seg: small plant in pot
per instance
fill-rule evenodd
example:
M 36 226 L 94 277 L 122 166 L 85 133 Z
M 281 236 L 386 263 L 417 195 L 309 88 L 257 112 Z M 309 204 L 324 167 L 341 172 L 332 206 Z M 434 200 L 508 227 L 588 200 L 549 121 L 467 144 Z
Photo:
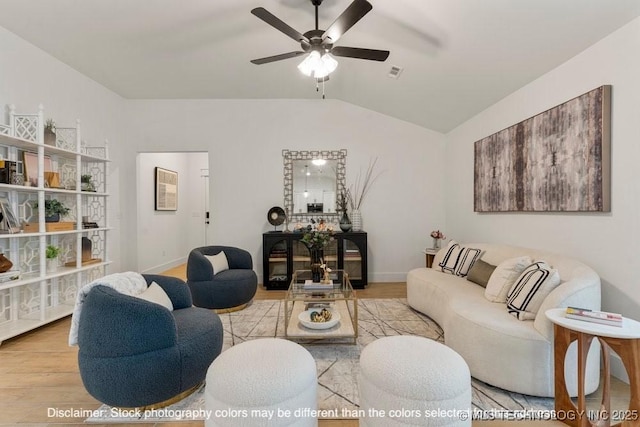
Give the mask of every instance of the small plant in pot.
M 70 210 L 69 208 L 65 207 L 63 203 L 62 203 L 56 199 L 49 200 L 45 200 L 45 222 L 59 222 L 61 217 L 67 214 Z M 38 209 L 38 203 L 36 201 L 33 206 Z
M 47 119 L 45 123 L 44 130 L 44 144 L 49 145 L 56 146 L 56 125 L 54 119 Z
M 51 245 L 47 245 L 45 254 L 47 261 L 47 271 L 52 272 L 57 270 L 57 259 L 60 253 L 61 248 Z
M 81 190 L 84 191 L 88 191 L 92 192 L 96 190 L 92 181 L 92 175 L 88 174 L 83 174 L 85 175 L 81 175 Z

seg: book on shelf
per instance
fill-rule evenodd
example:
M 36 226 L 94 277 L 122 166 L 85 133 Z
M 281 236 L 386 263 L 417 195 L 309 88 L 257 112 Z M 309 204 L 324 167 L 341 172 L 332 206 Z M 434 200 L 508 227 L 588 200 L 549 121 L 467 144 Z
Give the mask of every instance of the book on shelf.
M 575 307 L 567 307 L 565 317 L 578 320 L 601 324 L 621 327 L 623 319 L 621 314 L 587 309 Z
M 5 283 L 11 281 L 20 279 L 20 271 L 18 270 L 12 270 L 2 273 L 0 273 L 0 283 Z

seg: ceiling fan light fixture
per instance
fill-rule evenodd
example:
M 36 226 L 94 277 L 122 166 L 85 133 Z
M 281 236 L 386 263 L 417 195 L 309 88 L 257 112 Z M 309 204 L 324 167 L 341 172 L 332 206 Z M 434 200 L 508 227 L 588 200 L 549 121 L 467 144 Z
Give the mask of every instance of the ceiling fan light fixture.
M 304 75 L 316 78 L 317 79 L 321 79 L 327 76 L 337 68 L 338 63 L 330 54 L 326 53 L 321 56 L 317 50 L 313 50 L 309 54 L 298 66 L 298 68 Z

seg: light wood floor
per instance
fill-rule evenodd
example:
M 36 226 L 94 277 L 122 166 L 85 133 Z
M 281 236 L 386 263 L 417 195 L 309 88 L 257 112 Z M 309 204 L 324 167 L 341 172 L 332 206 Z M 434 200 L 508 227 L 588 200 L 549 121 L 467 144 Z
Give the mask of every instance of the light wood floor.
M 0 345 L 0 425 L 10 425 L 51 426 L 82 424 L 86 416 L 75 417 L 53 412 L 54 410 L 95 410 L 101 405 L 86 392 L 80 378 L 77 362 L 77 347 L 69 347 L 67 343 L 70 318 L 66 318 L 6 341 Z M 359 298 L 406 298 L 406 285 L 402 283 L 373 283 L 367 289 L 356 291 Z M 359 422 L 352 420 L 320 420 L 319 427 L 356 427 Z M 283 296 L 283 291 L 268 291 L 260 289 L 256 295 L 256 299 L 277 299 Z M 474 427 L 492 427 L 513 426 L 514 422 L 493 422 L 473 422 Z M 164 427 L 173 426 L 180 427 L 203 426 L 204 422 L 187 422 L 185 423 L 159 423 Z M 553 426 L 565 426 L 558 422 L 527 422 L 518 425 Z M 185 278 L 184 265 L 165 273 L 173 276 Z M 624 385 L 616 388 L 624 393 Z

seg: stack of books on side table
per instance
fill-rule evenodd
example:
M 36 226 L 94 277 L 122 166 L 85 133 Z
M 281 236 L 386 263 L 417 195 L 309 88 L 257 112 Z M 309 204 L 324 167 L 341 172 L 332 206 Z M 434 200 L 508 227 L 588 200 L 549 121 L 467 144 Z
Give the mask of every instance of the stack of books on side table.
M 567 307 L 565 317 L 578 320 L 613 326 L 622 327 L 622 317 L 620 314 L 600 311 L 595 311 L 587 309 L 574 307 Z

